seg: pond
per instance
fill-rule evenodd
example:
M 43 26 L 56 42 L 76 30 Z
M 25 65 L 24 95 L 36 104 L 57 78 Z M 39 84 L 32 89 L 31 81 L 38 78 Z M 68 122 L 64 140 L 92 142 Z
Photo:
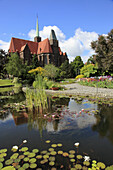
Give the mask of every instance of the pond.
M 35 104 L 30 108 L 30 97 L 27 98 L 26 94 L 22 91 L 16 90 L 18 89 L 8 88 L 11 90 L 4 92 L 0 92 L 0 149 L 7 148 L 7 155 L 2 163 L 5 167 L 5 160 L 9 159 L 13 153 L 11 150 L 13 146 L 20 146 L 20 150 L 23 147 L 28 147 L 30 152 L 34 149 L 39 149 L 40 153 L 39 155 L 44 154 L 42 151 L 45 151 L 47 159 L 44 163 L 42 158 L 38 164 L 38 168 L 47 169 L 51 169 L 52 167 L 59 169 L 69 169 L 74 168 L 76 164 L 82 165 L 84 156 L 90 156 L 90 161 L 95 160 L 98 162 L 102 162 L 109 166 L 113 164 L 113 105 L 107 105 L 102 103 L 98 104 L 90 101 L 86 98 L 61 97 L 57 97 L 43 93 L 43 100 L 42 104 L 37 96 L 38 104 L 33 100 Z M 52 147 L 55 151 L 51 157 L 56 157 L 56 161 L 50 161 L 54 163 L 53 165 L 49 165 L 50 152 L 48 158 L 46 151 Z M 75 151 L 76 157 L 70 161 L 69 156 L 70 150 Z M 58 152 L 59 150 L 64 152 L 63 159 Z M 18 164 L 17 170 L 20 166 L 24 166 L 16 162 L 15 168 Z M 74 144 L 78 141 L 79 145 L 77 148 Z M 77 159 L 77 155 L 81 155 L 83 157 Z M 22 142 L 25 140 L 28 142 L 24 144 Z M 3 158 L 0 152 L 0 159 Z M 84 165 L 84 169 L 88 169 Z M 21 155 L 24 155 L 22 151 Z M 68 156 L 66 154 L 67 152 Z

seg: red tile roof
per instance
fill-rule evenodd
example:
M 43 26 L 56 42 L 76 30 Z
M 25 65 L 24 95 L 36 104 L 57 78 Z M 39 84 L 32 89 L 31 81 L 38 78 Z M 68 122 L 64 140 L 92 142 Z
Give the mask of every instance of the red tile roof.
M 48 38 L 38 43 L 38 54 L 45 53 L 53 53 L 50 43 Z
M 22 46 L 23 46 L 27 43 L 31 52 L 34 54 L 35 53 L 37 53 L 38 45 L 38 43 L 36 42 L 26 40 L 15 38 L 12 37 L 9 49 L 9 52 L 16 52 L 18 50 L 20 53 Z

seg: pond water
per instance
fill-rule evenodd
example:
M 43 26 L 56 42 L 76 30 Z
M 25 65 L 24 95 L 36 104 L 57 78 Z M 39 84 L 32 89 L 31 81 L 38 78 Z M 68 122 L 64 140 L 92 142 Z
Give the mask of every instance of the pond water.
M 10 91 L 2 93 L 0 93 L 0 149 L 4 148 L 8 149 L 9 156 L 12 154 L 11 149 L 14 145 L 20 146 L 23 140 L 27 140 L 27 143 L 23 145 L 28 147 L 31 152 L 33 148 L 37 148 L 42 151 L 43 150 L 47 150 L 52 144 L 56 144 L 61 143 L 63 146 L 59 149 L 68 152 L 71 150 L 75 150 L 77 154 L 85 156 L 86 155 L 90 156 L 91 160 L 96 160 L 104 163 L 107 165 L 113 165 L 113 106 L 108 106 L 104 104 L 98 104 L 89 102 L 86 98 L 77 100 L 73 98 L 59 97 L 61 98 L 51 96 L 47 96 L 47 106 L 43 108 L 43 105 L 37 109 L 36 108 L 30 109 L 25 106 L 25 102 L 26 98 L 24 92 L 15 90 L 10 88 Z M 77 148 L 73 145 L 77 142 L 79 142 L 79 147 Z M 46 143 L 47 140 L 51 140 L 49 144 Z

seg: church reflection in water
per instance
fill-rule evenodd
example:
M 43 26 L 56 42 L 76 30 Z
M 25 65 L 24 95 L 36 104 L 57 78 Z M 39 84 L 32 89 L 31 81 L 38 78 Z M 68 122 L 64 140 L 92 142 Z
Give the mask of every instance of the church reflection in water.
M 46 95 L 45 98 L 46 99 L 42 101 L 44 102 L 40 104 L 35 107 L 32 108 L 26 107 L 26 112 L 25 110 L 20 112 L 12 113 L 15 124 L 15 125 L 19 126 L 17 125 L 27 124 L 29 130 L 36 129 L 38 129 L 40 133 L 41 137 L 42 135 L 42 131 L 45 130 L 46 130 L 52 125 L 53 132 L 58 130 L 58 126 L 60 119 L 60 115 L 62 111 L 65 106 L 67 107 L 69 103 L 70 99 L 68 98 L 61 98 L 49 96 Z

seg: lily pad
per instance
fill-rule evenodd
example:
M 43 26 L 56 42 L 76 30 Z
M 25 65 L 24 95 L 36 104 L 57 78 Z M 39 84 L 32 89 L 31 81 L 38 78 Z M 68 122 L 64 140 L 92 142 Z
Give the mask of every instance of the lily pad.
M 0 169 L 2 169 L 3 165 L 4 164 L 0 163 Z
M 47 149 L 50 151 L 54 151 L 54 149 L 52 148 Z
M 62 144 L 60 143 L 56 145 L 59 147 L 62 147 Z
M 29 168 L 29 164 L 28 163 L 24 163 L 26 164 L 22 164 L 24 165 L 22 166 L 24 169 L 28 169 Z
M 100 162 L 98 162 L 97 165 L 99 168 L 104 169 L 106 168 L 104 167 L 106 167 L 104 163 Z
M 36 158 L 33 158 L 28 161 L 31 163 L 35 163 L 36 162 Z
M 77 159 L 82 159 L 84 157 L 81 155 L 77 155 Z
M 46 143 L 50 143 L 50 140 L 47 140 Z
M 0 158 L 2 158 L 6 156 L 8 154 L 4 153 L 1 153 L 0 156 Z
M 48 159 L 49 158 L 49 154 L 48 156 L 47 154 L 43 156 L 44 159 Z
M 20 159 L 24 159 L 25 156 L 24 155 L 20 155 L 19 158 Z
M 82 163 L 86 166 L 89 166 L 90 164 L 90 162 L 89 161 L 85 161 Z
M 0 153 L 3 153 L 7 152 L 7 149 L 2 149 L 1 148 Z
M 70 150 L 69 153 L 71 154 L 75 154 L 75 151 L 74 150 Z
M 30 161 L 29 160 L 28 156 L 27 158 L 26 156 L 23 160 L 26 162 Z
M 14 153 L 10 158 L 11 159 L 17 159 L 17 158 L 19 154 L 18 153 Z
M 28 147 L 22 147 L 20 150 L 20 151 L 25 152 L 28 150 Z
M 50 154 L 52 155 L 56 155 L 58 153 L 55 151 L 51 151 Z
M 55 162 L 52 161 L 50 162 L 49 163 L 50 166 L 54 166 Z
M 75 168 L 80 170 L 81 168 L 82 170 L 82 166 L 80 164 L 76 164 L 75 167 Z
M 37 164 L 33 163 L 29 165 L 31 166 L 30 167 L 31 169 L 35 169 L 37 166 Z
M 55 162 L 53 161 L 55 161 L 55 157 L 51 156 L 49 159 L 49 161 Z
M 65 157 L 69 156 L 70 155 L 66 152 L 64 152 L 63 155 Z
M 69 158 L 74 158 L 75 156 L 76 155 L 70 154 L 69 153 Z
M 38 159 L 42 159 L 42 155 L 37 155 L 36 158 Z
M 2 168 L 2 170 L 14 170 L 16 169 L 12 166 L 9 166 Z
M 70 159 L 71 162 L 75 162 L 75 159 Z
M 11 159 L 9 159 L 5 161 L 5 165 L 11 165 L 13 162 L 13 160 Z
M 25 156 L 29 154 L 31 152 L 28 151 L 23 153 Z
M 47 152 L 47 150 L 43 150 L 42 152 L 41 150 L 41 154 L 46 154 Z
M 58 153 L 59 154 L 63 154 L 63 151 L 59 150 Z
M 52 144 L 51 147 L 56 148 L 57 146 L 57 144 Z
M 42 164 L 44 164 L 49 161 L 47 159 L 45 162 L 45 159 L 39 162 Z
M 28 156 L 29 158 L 34 157 L 35 157 L 36 154 L 31 152 L 31 153 L 28 154 Z
M 33 149 L 32 152 L 34 153 L 38 153 L 40 151 L 37 149 Z
M 15 159 L 14 162 L 16 163 L 18 163 L 22 160 L 18 159 Z
M 4 160 L 4 158 L 0 158 L 0 162 L 3 162 Z

